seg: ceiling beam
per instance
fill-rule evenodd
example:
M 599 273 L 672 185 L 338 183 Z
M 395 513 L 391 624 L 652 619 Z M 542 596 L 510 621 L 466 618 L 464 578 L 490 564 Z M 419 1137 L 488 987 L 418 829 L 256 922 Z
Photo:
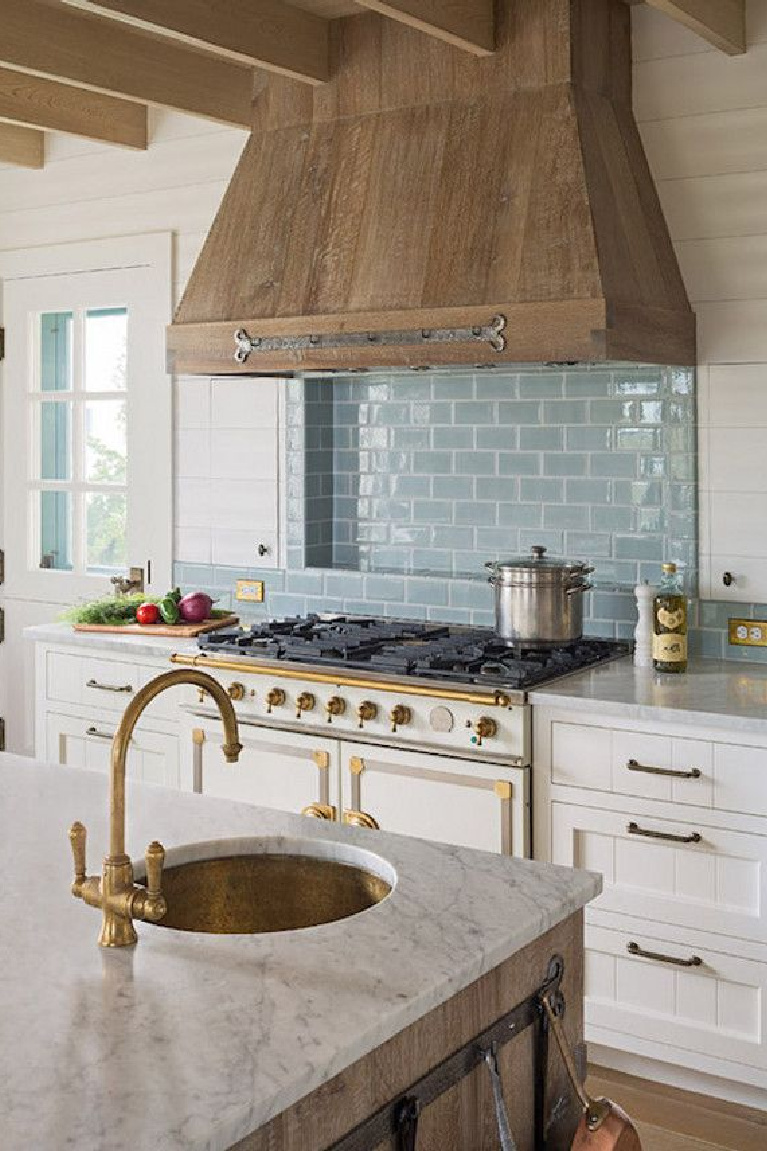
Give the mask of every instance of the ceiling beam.
M 0 67 L 0 121 L 7 121 L 26 126 L 58 131 L 99 141 L 145 150 L 148 144 L 147 110 L 145 106 L 42 78 Z
M 314 84 L 324 83 L 329 77 L 329 22 L 314 14 L 295 8 L 281 0 L 64 0 L 68 4 L 117 19 L 148 31 L 169 35 L 182 41 L 220 53 L 243 62 Z
M 495 42 L 493 0 L 356 0 L 360 7 L 378 12 L 420 30 L 479 56 L 485 56 L 494 52 Z
M 41 169 L 44 165 L 44 133 L 36 130 L 11 124 L 0 123 L 0 162 L 26 168 Z
M 250 127 L 253 86 L 253 70 L 230 61 L 212 57 L 185 45 L 171 42 L 131 28 L 116 29 L 113 21 L 38 0 L 0 0 L 0 65 L 150 105 L 161 106 L 242 127 Z
M 696 33 L 713 45 L 730 55 L 738 55 L 746 52 L 746 0 L 646 0 L 648 5 L 668 15 Z M 629 4 L 638 0 L 627 0 Z

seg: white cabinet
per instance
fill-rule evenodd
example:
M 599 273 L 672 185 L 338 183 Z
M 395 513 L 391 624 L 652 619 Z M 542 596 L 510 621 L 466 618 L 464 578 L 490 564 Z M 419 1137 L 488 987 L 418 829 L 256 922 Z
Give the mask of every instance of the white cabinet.
M 528 771 L 509 767 L 364 744 L 344 743 L 341 749 L 342 801 L 346 820 L 353 823 L 358 813 L 369 816 L 384 830 L 477 849 L 525 857 L 529 855 L 529 820 Z
M 562 709 L 534 708 L 534 857 L 602 873 L 604 893 L 586 909 L 586 1038 L 599 1046 L 597 1061 L 610 1063 L 620 1051 L 621 1069 L 672 1080 L 679 1068 L 767 1090 L 767 741 L 754 736 L 735 743 L 723 732 L 670 725 L 661 729 L 638 722 L 604 722 Z M 674 1069 L 661 1072 L 647 1067 L 646 1060 L 666 1062 Z M 697 1089 L 714 1089 L 706 1079 Z
M 108 772 L 109 768 L 111 744 L 116 721 L 95 718 L 91 721 L 49 710 L 46 719 L 46 736 L 49 761 L 64 765 Z M 138 727 L 131 741 L 127 761 L 128 776 L 149 783 L 170 787 L 179 787 L 178 735 L 155 732 Z

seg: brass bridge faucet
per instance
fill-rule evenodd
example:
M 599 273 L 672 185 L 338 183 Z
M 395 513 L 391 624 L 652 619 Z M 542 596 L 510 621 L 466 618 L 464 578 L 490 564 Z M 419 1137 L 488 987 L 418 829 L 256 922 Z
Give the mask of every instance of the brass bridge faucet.
M 103 862 L 102 877 L 86 875 L 86 829 L 79 821 L 72 825 L 69 834 L 74 857 L 75 877 L 71 890 L 75 897 L 102 911 L 102 924 L 98 942 L 101 947 L 124 947 L 133 945 L 138 941 L 132 920 L 158 922 L 166 915 L 167 907 L 161 886 L 165 850 L 157 841 L 150 844 L 145 854 L 147 886 L 134 884 L 132 860 L 125 852 L 125 798 L 126 764 L 130 741 L 136 724 L 147 705 L 165 689 L 188 684 L 206 689 L 218 705 L 224 728 L 223 752 L 228 763 L 237 762 L 241 750 L 236 717 L 230 698 L 224 688 L 208 674 L 195 669 L 178 669 L 159 675 L 143 687 L 130 702 L 123 715 L 112 742 L 110 768 L 110 849 Z

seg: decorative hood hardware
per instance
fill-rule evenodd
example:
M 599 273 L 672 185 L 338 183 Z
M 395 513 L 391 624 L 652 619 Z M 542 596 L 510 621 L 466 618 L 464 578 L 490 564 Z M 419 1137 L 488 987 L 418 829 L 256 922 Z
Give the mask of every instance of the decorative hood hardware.
M 478 57 L 371 11 L 332 22 L 333 67 L 330 81 L 313 87 L 279 75 L 260 74 L 252 131 L 168 333 L 170 367 L 181 374 L 272 373 L 454 365 L 487 366 L 509 363 L 630 361 L 690 364 L 696 361 L 695 322 L 632 111 L 631 8 L 622 0 L 496 0 L 496 51 Z

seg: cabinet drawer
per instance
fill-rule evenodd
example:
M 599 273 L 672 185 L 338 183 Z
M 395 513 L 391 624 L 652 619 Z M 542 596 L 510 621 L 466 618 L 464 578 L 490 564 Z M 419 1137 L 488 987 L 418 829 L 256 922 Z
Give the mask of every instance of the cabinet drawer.
M 122 712 L 139 687 L 139 669 L 137 665 L 126 661 L 104 659 L 59 652 L 48 652 L 46 658 L 46 699 L 52 702 L 74 703 Z
M 767 1068 L 767 964 L 698 946 L 691 947 L 654 936 L 587 925 L 585 969 L 585 1015 L 587 1040 L 595 1038 L 589 1031 L 598 1030 L 601 1043 L 609 1031 L 613 1047 L 632 1051 L 632 1039 L 652 1042 L 655 1058 L 664 1058 L 664 1046 L 759 1068 Z M 657 957 L 646 958 L 630 952 L 630 944 Z M 691 961 L 693 957 L 701 962 L 694 966 L 681 966 L 671 960 Z M 665 1057 L 676 1060 L 677 1056 L 670 1054 Z
M 713 745 L 707 741 L 639 733 L 555 721 L 552 725 L 552 761 L 551 774 L 553 783 L 607 791 L 649 799 L 708 807 L 713 805 L 714 785 L 712 767 Z
M 46 716 L 47 756 L 51 762 L 98 771 L 109 772 L 111 744 L 118 717 L 110 713 L 100 714 L 95 711 L 88 720 L 51 711 Z M 177 736 L 137 729 L 131 741 L 127 761 L 128 776 L 150 783 L 170 787 L 179 787 L 179 760 Z
M 758 815 L 767 815 L 767 749 L 717 743 L 714 748 L 714 806 L 721 810 Z
M 690 928 L 767 942 L 767 836 L 709 828 L 677 818 L 665 820 L 556 802 L 552 804 L 552 862 L 601 872 L 605 888 L 593 907 Z M 676 836 L 685 837 L 700 834 L 699 842 L 685 842 L 659 837 Z M 627 830 L 633 824 L 637 833 Z

